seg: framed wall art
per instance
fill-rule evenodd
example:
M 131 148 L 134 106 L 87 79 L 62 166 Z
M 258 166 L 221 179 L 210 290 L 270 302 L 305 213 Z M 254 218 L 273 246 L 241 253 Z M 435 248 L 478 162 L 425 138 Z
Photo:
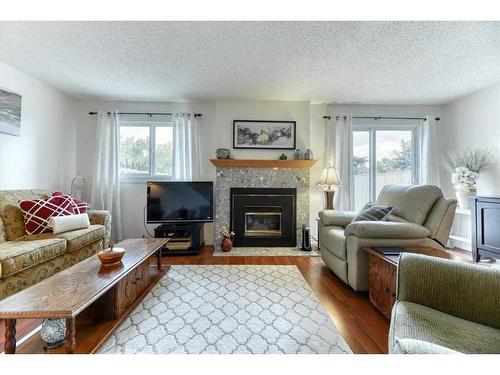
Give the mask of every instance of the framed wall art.
M 20 136 L 21 120 L 21 104 L 22 100 L 21 96 L 15 93 L 0 89 L 0 133 L 3 133 L 16 136 Z
M 274 121 L 252 120 L 233 120 L 233 149 L 282 149 L 293 150 L 296 146 L 296 121 Z

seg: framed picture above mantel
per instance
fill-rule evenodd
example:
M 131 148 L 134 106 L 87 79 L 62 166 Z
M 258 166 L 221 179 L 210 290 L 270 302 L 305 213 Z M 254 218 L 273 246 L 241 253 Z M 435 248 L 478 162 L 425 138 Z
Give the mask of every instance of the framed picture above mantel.
M 253 120 L 233 120 L 233 149 L 273 149 L 294 150 L 296 147 L 296 121 L 275 121 Z

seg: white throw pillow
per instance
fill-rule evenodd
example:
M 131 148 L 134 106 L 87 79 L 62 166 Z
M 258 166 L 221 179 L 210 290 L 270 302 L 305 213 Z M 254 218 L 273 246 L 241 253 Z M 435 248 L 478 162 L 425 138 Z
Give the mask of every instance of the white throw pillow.
M 48 227 L 52 229 L 54 234 L 60 233 L 72 230 L 87 228 L 91 225 L 90 224 L 89 217 L 87 213 L 77 214 L 65 216 L 61 216 L 51 217 L 49 220 Z

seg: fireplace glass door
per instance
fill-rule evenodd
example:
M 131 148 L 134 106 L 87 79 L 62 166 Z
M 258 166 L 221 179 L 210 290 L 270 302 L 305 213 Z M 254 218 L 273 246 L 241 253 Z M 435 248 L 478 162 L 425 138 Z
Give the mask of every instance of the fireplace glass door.
M 280 236 L 282 235 L 281 224 L 281 212 L 245 212 L 245 224 L 244 237 L 259 237 Z

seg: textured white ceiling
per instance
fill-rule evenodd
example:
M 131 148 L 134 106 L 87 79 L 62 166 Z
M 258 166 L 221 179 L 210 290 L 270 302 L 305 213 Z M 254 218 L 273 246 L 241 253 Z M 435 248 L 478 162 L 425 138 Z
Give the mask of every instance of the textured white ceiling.
M 282 100 L 307 100 L 327 102 L 357 102 L 369 104 L 442 104 L 477 90 L 500 82 L 500 22 L 115 22 L 1 22 L 0 27 L 0 59 L 78 98 L 97 97 L 104 99 L 150 101 L 235 99 Z

